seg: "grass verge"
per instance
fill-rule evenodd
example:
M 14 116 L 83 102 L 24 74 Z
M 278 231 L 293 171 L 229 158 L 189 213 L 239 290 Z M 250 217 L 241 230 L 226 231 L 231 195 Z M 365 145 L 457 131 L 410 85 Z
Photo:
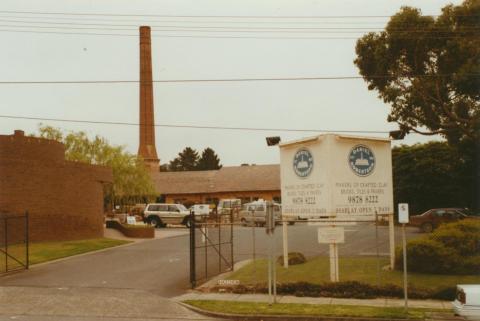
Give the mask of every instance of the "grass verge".
M 391 271 L 381 269 L 379 280 L 377 273 L 377 259 L 374 257 L 356 257 L 352 258 L 340 258 L 339 267 L 340 281 L 356 281 L 375 285 L 378 281 L 382 284 L 395 284 L 401 286 L 403 285 L 403 271 Z M 282 283 L 297 282 L 307 282 L 315 284 L 319 284 L 330 281 L 329 268 L 329 257 L 316 257 L 309 259 L 305 264 L 293 265 L 286 269 L 282 265 L 276 264 L 278 282 Z M 431 289 L 432 290 L 447 287 L 453 287 L 457 284 L 476 284 L 480 283 L 480 275 L 448 275 L 409 273 L 408 276 L 409 283 L 414 285 L 419 288 Z M 228 279 L 239 280 L 240 284 L 249 285 L 266 283 L 268 274 L 267 271 L 268 261 L 262 259 L 251 263 L 234 272 Z M 388 265 L 388 259 L 381 259 L 379 263 L 381 267 Z
M 305 316 L 310 315 L 319 316 L 352 317 L 375 318 L 400 319 L 407 319 L 407 315 L 402 308 L 392 307 L 378 307 L 345 305 L 329 305 L 307 304 L 282 303 L 271 305 L 267 303 L 246 302 L 226 301 L 200 300 L 188 300 L 183 303 L 208 311 L 222 313 L 250 315 L 292 315 Z M 446 310 L 415 308 L 410 308 L 408 314 L 408 319 L 425 319 L 427 312 L 445 312 Z
M 41 263 L 53 260 L 89 252 L 126 244 L 132 242 L 128 241 L 104 238 L 94 239 L 69 241 L 39 242 L 30 243 L 29 248 L 29 261 L 30 265 Z M 7 262 L 9 270 L 14 270 L 22 267 L 22 264 L 25 264 L 26 260 L 26 251 L 25 244 L 16 244 L 8 247 L 8 252 L 11 257 L 6 258 L 4 253 L 0 251 L 0 261 L 4 264 L 0 264 L 0 273 L 5 272 L 5 265 L 3 262 Z

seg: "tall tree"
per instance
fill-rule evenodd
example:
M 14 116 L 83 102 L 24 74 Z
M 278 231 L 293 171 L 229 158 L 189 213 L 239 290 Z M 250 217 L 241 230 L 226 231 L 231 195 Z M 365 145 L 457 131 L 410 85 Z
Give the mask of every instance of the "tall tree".
M 377 90 L 379 97 L 393 106 L 387 120 L 397 122 L 402 128 L 425 134 L 441 134 L 451 141 L 456 142 L 464 138 L 471 139 L 478 138 L 480 119 L 480 0 L 468 0 L 459 6 L 449 5 L 443 8 L 442 13 L 438 18 L 422 16 L 419 9 L 404 7 L 390 19 L 384 31 L 369 33 L 357 41 L 355 62 L 368 86 L 368 90 Z M 418 127 L 425 127 L 428 131 L 423 131 Z
M 452 145 L 474 158 L 470 174 L 476 178 L 476 192 L 477 202 L 476 207 L 480 209 L 480 0 L 466 0 L 460 6 L 448 5 L 442 9 L 442 13 L 439 17 L 422 16 L 419 9 L 404 7 L 390 19 L 384 31 L 368 33 L 357 41 L 356 50 L 357 57 L 354 61 L 368 85 L 368 89 L 377 91 L 381 99 L 392 106 L 388 119 L 391 122 L 397 122 L 402 130 L 415 132 L 426 135 L 441 134 Z
M 169 162 L 169 171 L 193 171 L 197 169 L 199 158 L 198 152 L 190 147 L 186 147 L 183 151 L 178 154 L 178 157 Z
M 65 156 L 66 160 L 77 161 L 91 164 L 108 166 L 112 169 L 113 175 L 113 190 L 106 193 L 112 193 L 112 195 L 106 195 L 107 198 L 113 198 L 116 204 L 126 199 L 145 202 L 146 199 L 151 199 L 156 193 L 148 171 L 145 167 L 143 161 L 136 156 L 125 151 L 123 146 L 111 146 L 106 139 L 96 136 L 92 139 L 87 136 L 85 132 L 71 132 L 67 134 L 56 128 L 48 126 L 41 126 L 37 136 L 62 142 L 65 146 Z
M 209 147 L 208 147 L 203 150 L 201 158 L 199 159 L 198 166 L 197 165 L 198 170 L 216 170 L 221 168 L 220 160 L 214 150 Z

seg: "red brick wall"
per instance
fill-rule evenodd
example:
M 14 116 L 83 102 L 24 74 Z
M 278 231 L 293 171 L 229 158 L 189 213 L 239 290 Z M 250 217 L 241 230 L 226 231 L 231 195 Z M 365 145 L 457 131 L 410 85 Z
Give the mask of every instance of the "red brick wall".
M 14 135 L 12 136 L 0 136 L 0 212 L 15 213 L 21 213 L 28 210 L 30 217 L 30 241 L 80 239 L 103 237 L 103 187 L 102 182 L 112 182 L 111 170 L 105 167 L 81 164 L 64 160 L 64 148 L 62 144 L 49 140 Z

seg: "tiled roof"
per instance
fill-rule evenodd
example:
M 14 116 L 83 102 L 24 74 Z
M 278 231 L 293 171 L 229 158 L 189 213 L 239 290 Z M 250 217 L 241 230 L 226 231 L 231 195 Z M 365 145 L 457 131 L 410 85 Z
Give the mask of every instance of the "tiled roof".
M 219 170 L 201 171 L 169 172 L 162 172 L 154 173 L 152 177 L 158 193 L 163 194 L 181 194 L 204 193 L 248 191 L 259 191 L 280 190 L 280 170 L 279 165 L 252 165 L 248 166 L 241 166 L 223 167 Z

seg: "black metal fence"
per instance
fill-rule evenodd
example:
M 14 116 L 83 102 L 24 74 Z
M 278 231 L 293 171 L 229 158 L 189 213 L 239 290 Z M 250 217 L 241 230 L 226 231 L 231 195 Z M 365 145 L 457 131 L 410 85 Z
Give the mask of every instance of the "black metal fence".
M 19 270 L 28 269 L 29 265 L 29 257 L 28 218 L 28 211 L 23 214 L 0 214 L 0 274 L 6 273 Z
M 233 213 L 223 213 L 217 215 L 213 218 L 199 222 L 191 217 L 190 234 L 190 281 L 193 288 L 213 277 L 222 273 L 233 270 L 234 259 L 233 254 Z

